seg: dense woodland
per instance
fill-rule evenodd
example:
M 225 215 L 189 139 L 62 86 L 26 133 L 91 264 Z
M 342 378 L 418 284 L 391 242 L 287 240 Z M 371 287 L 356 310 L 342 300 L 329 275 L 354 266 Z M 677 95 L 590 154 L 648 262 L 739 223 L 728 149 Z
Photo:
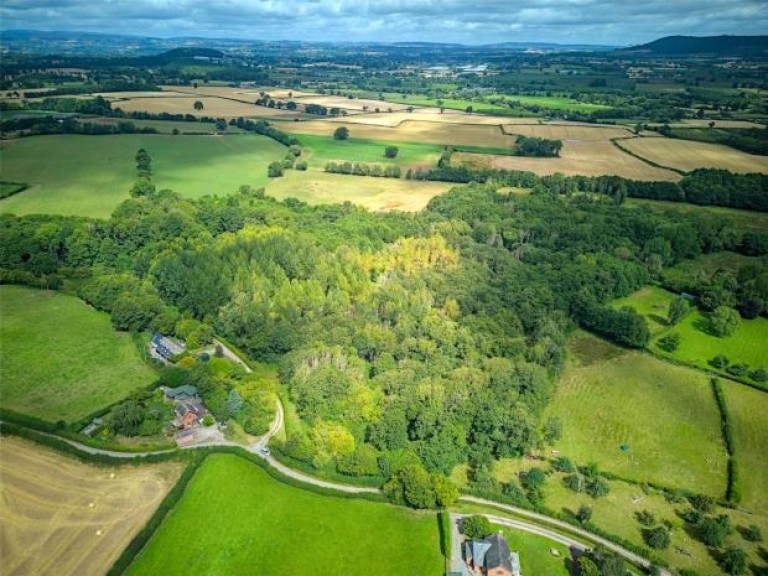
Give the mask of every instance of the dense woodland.
M 479 471 L 494 458 L 519 455 L 558 437 L 558 422 L 542 422 L 540 416 L 564 361 L 566 332 L 579 324 L 627 346 L 642 347 L 649 337 L 644 319 L 629 310 L 616 311 L 605 305 L 612 299 L 630 294 L 669 266 L 704 253 L 725 250 L 765 253 L 768 249 L 766 233 L 743 233 L 727 220 L 623 207 L 605 196 L 565 195 L 543 183 L 528 197 L 500 194 L 492 183 L 465 186 L 433 199 L 422 214 L 373 214 L 349 205 L 311 207 L 296 200 L 276 201 L 245 185 L 232 196 L 187 200 L 170 191 L 147 190 L 123 203 L 107 221 L 51 216 L 0 216 L 0 264 L 2 281 L 72 290 L 98 309 L 107 310 L 118 330 L 155 330 L 204 341 L 216 332 L 259 360 L 276 363 L 304 426 L 291 431 L 284 452 L 315 467 L 356 475 L 399 479 L 404 469 L 435 481 L 466 460 Z M 236 374 L 222 377 L 201 368 L 180 377 L 195 380 L 216 410 L 226 417 L 232 389 L 242 390 Z M 727 285 L 734 298 L 766 301 L 764 281 L 741 275 Z M 264 423 L 263 395 L 253 397 L 254 430 Z

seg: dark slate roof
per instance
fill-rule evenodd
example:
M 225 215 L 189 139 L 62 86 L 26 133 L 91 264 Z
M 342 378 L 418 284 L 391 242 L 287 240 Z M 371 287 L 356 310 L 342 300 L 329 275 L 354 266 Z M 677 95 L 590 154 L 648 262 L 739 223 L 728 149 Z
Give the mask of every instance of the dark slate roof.
M 490 547 L 490 543 L 483 540 L 472 540 L 466 543 L 465 552 L 465 559 L 469 561 L 470 560 L 477 566 L 484 566 L 484 561 L 486 553 Z
M 508 543 L 501 534 L 496 533 L 485 538 L 486 542 L 490 543 L 490 547 L 485 554 L 484 561 L 484 567 L 488 570 L 503 566 L 511 572 L 512 568 L 510 557 L 510 552 Z
M 197 388 L 194 386 L 188 384 L 186 385 L 182 385 L 175 388 L 169 389 L 165 392 L 167 397 L 173 399 L 181 396 L 194 397 L 197 393 Z

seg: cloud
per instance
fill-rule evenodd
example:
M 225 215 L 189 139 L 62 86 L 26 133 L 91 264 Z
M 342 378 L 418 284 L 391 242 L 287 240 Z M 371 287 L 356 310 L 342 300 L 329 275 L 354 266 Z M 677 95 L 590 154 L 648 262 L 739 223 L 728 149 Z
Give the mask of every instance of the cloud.
M 96 31 L 169 37 L 187 35 L 236 38 L 344 41 L 440 41 L 478 44 L 503 41 L 531 41 L 625 45 L 647 41 L 669 34 L 709 35 L 714 34 L 762 34 L 768 27 L 768 4 L 763 0 L 646 0 L 642 2 L 596 0 L 289 0 L 71 0 L 3 0 L 0 4 L 0 20 L 4 29 L 25 28 L 31 29 Z

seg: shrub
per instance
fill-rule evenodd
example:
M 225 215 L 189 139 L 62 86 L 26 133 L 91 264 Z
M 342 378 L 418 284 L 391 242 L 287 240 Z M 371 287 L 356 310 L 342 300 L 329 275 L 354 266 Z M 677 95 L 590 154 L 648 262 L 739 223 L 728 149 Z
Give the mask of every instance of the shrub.
M 753 524 L 749 526 L 742 529 L 741 532 L 745 540 L 752 542 L 758 542 L 762 541 L 762 534 L 761 530 L 759 526 Z
M 654 549 L 665 549 L 669 547 L 670 543 L 670 538 L 669 531 L 663 526 L 658 526 L 652 529 L 643 530 L 643 537 L 648 546 Z
M 729 374 L 739 377 L 746 375 L 749 371 L 748 365 L 744 363 L 740 363 L 729 366 L 726 370 Z
M 295 166 L 295 169 L 299 171 L 306 171 L 307 169 L 307 162 L 302 160 L 303 161 L 298 161 Z
M 709 364 L 716 368 L 720 369 L 724 369 L 728 366 L 730 362 L 728 358 L 723 355 L 718 355 L 709 361 Z
M 276 161 L 269 164 L 268 171 L 268 176 L 272 178 L 279 177 L 283 176 L 283 167 L 281 163 Z
M 385 149 L 385 157 L 388 158 L 393 159 L 397 157 L 399 151 L 397 147 L 395 146 L 387 146 Z
M 573 491 L 578 493 L 582 492 L 585 488 L 585 479 L 583 475 L 578 473 L 574 473 L 567 476 L 563 478 L 563 482 L 565 486 Z
M 335 140 L 347 140 L 349 137 L 349 130 L 346 126 L 342 126 L 337 128 L 334 132 L 333 136 Z
M 679 334 L 675 333 L 663 337 L 658 340 L 657 343 L 659 347 L 667 352 L 674 352 L 679 346 L 680 342 L 680 338 Z
M 592 517 L 592 508 L 582 504 L 576 513 L 576 517 L 578 521 L 582 524 L 587 524 Z
M 610 492 L 610 486 L 607 480 L 602 476 L 596 476 L 592 478 L 587 478 L 587 483 L 586 492 L 595 499 L 606 495 Z
M 645 526 L 652 526 L 655 522 L 655 518 L 653 514 L 646 510 L 635 512 L 635 516 L 638 522 Z
M 699 511 L 706 514 L 713 511 L 715 502 L 713 498 L 709 496 L 705 495 L 695 495 L 691 497 L 690 496 L 689 501 L 694 508 Z
M 722 546 L 726 538 L 732 531 L 728 516 L 721 515 L 716 518 L 709 516 L 702 517 L 697 527 L 697 533 L 701 541 L 708 546 L 718 548 Z
M 215 424 L 215 420 L 212 415 L 208 414 L 206 414 L 203 418 L 201 423 L 205 426 L 211 426 Z
M 746 552 L 744 550 L 736 548 L 729 548 L 722 556 L 720 560 L 720 564 L 726 574 L 737 576 L 744 574 L 746 572 L 748 559 Z
M 461 533 L 470 538 L 475 539 L 480 539 L 491 534 L 493 532 L 491 528 L 490 522 L 485 516 L 479 515 L 464 517 L 460 525 L 460 529 Z
M 577 469 L 575 465 L 569 458 L 561 456 L 555 459 L 552 464 L 553 467 L 556 471 L 568 473 L 574 473 Z

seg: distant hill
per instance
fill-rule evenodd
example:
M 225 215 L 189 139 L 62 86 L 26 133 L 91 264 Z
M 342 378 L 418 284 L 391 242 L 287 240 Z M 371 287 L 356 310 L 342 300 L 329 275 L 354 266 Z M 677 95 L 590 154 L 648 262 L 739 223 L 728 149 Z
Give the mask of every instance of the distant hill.
M 733 36 L 723 35 L 709 37 L 675 36 L 665 37 L 643 45 L 619 49 L 618 52 L 657 55 L 676 55 L 680 56 L 691 55 L 738 56 L 751 56 L 768 55 L 768 36 Z

